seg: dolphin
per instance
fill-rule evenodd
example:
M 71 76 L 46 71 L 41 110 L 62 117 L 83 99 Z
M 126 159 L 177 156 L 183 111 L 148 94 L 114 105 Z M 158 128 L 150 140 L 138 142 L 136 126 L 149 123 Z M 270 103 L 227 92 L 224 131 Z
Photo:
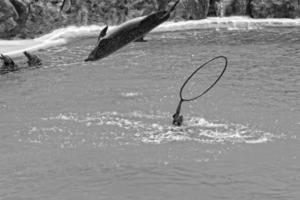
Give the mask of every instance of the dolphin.
M 103 58 L 109 55 L 128 44 L 141 38 L 148 33 L 153 29 L 162 23 L 168 20 L 172 11 L 174 11 L 176 6 L 179 2 L 178 0 L 167 10 L 161 10 L 146 16 L 135 18 L 121 24 L 111 31 L 107 33 L 108 25 L 100 32 L 96 46 L 85 60 L 86 61 L 95 61 Z
M 37 56 L 33 54 L 28 53 L 30 52 L 25 51 L 23 52 L 25 56 L 26 56 L 28 60 L 27 62 L 28 66 L 32 67 L 34 66 L 38 66 L 42 65 L 42 63 L 41 59 Z
M 8 56 L 6 56 L 2 54 L 1 53 L 0 58 L 2 61 L 3 59 L 3 64 L 0 68 L 0 74 L 4 74 L 10 72 L 16 71 L 20 69 L 19 68 L 17 64 L 15 64 L 15 62 Z

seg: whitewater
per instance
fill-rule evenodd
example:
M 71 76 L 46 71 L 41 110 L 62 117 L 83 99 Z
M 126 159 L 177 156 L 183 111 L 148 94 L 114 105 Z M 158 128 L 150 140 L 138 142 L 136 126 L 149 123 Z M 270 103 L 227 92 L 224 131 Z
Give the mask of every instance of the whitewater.
M 210 29 L 221 30 L 219 29 L 234 30 L 245 30 L 260 29 L 268 27 L 296 27 L 300 26 L 300 19 L 273 18 L 271 19 L 254 19 L 247 17 L 227 17 L 221 18 L 217 17 L 213 17 L 201 20 L 187 21 L 182 21 L 176 22 L 170 21 L 162 24 L 150 32 L 154 33 L 176 31 Z M 60 45 L 64 45 L 69 43 L 75 40 L 92 37 L 96 37 L 104 26 L 92 25 L 88 26 L 71 26 L 55 30 L 50 33 L 44 35 L 40 37 L 34 39 L 14 40 L 0 40 L 0 53 L 10 56 L 15 57 L 19 56 L 25 51 L 34 51 Z M 108 32 L 114 29 L 117 26 L 109 26 Z

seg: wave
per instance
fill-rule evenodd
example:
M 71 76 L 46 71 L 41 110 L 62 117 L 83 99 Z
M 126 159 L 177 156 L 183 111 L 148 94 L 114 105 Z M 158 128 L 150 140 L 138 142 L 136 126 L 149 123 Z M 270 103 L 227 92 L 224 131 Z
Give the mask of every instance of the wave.
M 163 24 L 154 29 L 152 32 L 167 32 L 188 30 L 205 29 L 213 29 L 218 30 L 222 29 L 233 30 L 241 30 L 258 29 L 268 27 L 300 27 L 300 19 L 288 19 L 284 18 L 280 19 L 271 18 L 265 19 L 254 19 L 246 17 L 226 17 L 222 18 L 214 17 L 200 20 L 173 22 L 170 21 Z M 92 25 L 90 26 L 71 26 L 64 28 L 57 29 L 50 33 L 35 39 L 17 40 L 0 40 L 0 53 L 4 54 L 9 56 L 16 57 L 20 55 L 25 51 L 34 51 L 51 47 L 55 46 L 64 45 L 72 41 L 82 38 L 94 37 L 98 36 L 99 32 L 104 26 Z M 112 30 L 117 26 L 111 26 L 108 31 Z

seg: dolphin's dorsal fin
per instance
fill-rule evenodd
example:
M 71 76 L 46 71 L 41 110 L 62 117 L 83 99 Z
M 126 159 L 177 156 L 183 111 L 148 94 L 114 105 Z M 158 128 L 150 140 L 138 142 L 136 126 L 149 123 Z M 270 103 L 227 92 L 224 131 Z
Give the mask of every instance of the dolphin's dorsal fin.
M 25 56 L 29 59 L 33 59 L 31 58 L 33 57 L 29 52 L 25 51 L 23 52 Z
M 108 29 L 108 26 L 105 26 L 101 31 L 98 37 L 98 41 L 103 37 L 105 36 Z
M 23 53 L 24 55 L 28 55 L 30 54 L 26 51 L 24 51 Z

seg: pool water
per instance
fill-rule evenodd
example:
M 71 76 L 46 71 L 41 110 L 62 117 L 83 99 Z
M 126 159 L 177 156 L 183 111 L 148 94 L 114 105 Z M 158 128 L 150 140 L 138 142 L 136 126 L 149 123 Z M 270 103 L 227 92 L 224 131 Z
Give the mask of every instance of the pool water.
M 300 175 L 300 45 L 299 28 L 265 28 L 254 30 L 193 30 L 148 34 L 146 43 L 132 43 L 104 59 L 94 62 L 83 62 L 95 44 L 95 38 L 74 41 L 68 45 L 54 47 L 37 52 L 44 64 L 42 68 L 25 70 L 0 76 L 0 199 L 152 199 L 248 199 L 300 199 Z M 208 94 L 192 102 L 183 103 L 184 124 L 180 127 L 171 126 L 172 118 L 179 100 L 178 92 L 185 79 L 200 65 L 210 59 L 221 54 L 228 58 L 228 68 L 221 80 Z M 220 59 L 198 73 L 184 90 L 184 95 L 195 95 L 212 82 L 225 63 Z M 17 58 L 18 65 L 25 65 L 24 58 Z

